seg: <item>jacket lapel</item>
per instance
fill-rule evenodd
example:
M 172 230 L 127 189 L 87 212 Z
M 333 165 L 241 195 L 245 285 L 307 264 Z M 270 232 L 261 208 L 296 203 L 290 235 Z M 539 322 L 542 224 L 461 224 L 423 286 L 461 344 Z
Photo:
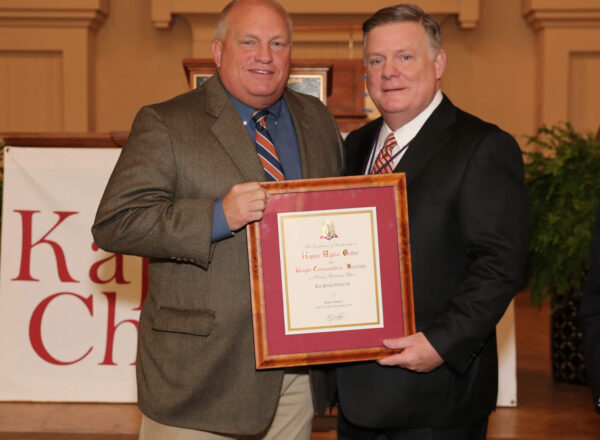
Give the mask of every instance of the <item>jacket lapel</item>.
M 404 172 L 406 175 L 407 186 L 417 176 L 423 167 L 448 141 L 450 137 L 450 127 L 454 122 L 456 118 L 456 109 L 445 95 L 443 100 L 438 107 L 432 114 L 411 142 L 409 147 L 405 154 L 393 172 Z
M 251 181 L 262 181 L 265 179 L 264 170 L 261 164 L 253 144 L 247 132 L 240 122 L 239 114 L 224 89 L 216 73 L 212 78 L 207 81 L 205 86 L 207 95 L 207 112 L 216 118 L 214 123 L 211 128 L 212 133 L 216 136 L 224 149 L 246 180 Z
M 360 134 L 360 138 L 353 142 L 352 151 L 347 151 L 347 154 L 354 157 L 349 157 L 348 163 L 352 168 L 347 170 L 347 175 L 360 175 L 365 174 L 366 167 L 367 167 L 376 142 L 383 123 L 383 118 L 380 117 L 367 125 Z
M 308 145 L 319 140 L 313 138 L 310 123 L 312 119 L 310 114 L 307 114 L 301 102 L 297 99 L 295 95 L 286 88 L 286 90 L 283 97 L 290 113 L 291 119 L 296 132 L 301 164 L 302 179 L 311 178 L 310 170 L 315 168 L 309 163 L 311 159 L 308 153 Z

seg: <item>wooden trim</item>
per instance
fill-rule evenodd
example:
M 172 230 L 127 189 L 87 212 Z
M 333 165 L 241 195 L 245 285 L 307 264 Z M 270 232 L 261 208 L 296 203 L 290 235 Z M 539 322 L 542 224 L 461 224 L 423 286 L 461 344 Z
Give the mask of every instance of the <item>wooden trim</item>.
M 555 28 L 600 27 L 600 5 L 597 0 L 569 0 L 569 2 L 553 0 L 523 0 L 523 14 L 528 22 L 536 31 L 547 28 Z
M 361 0 L 346 0 L 342 2 L 325 2 L 321 0 L 304 0 L 300 1 L 288 2 L 284 5 L 289 14 L 293 15 L 352 15 L 356 17 L 356 21 L 361 23 L 367 17 L 379 9 L 391 5 L 387 0 L 376 0 L 368 2 Z M 156 28 L 169 28 L 173 15 L 181 15 L 188 19 L 194 15 L 199 15 L 216 17 L 221 11 L 227 2 L 226 0 L 208 2 L 204 1 L 192 2 L 182 1 L 178 2 L 169 0 L 151 0 L 151 19 Z M 479 0 L 419 0 L 419 5 L 427 12 L 436 15 L 456 15 L 461 27 L 465 29 L 474 28 L 479 20 Z
M 0 133 L 0 137 L 3 139 L 6 146 L 37 147 L 94 148 L 115 148 L 122 147 L 128 137 L 128 132 L 117 131 L 109 133 L 18 133 L 14 132 L 10 133 Z
M 536 105 L 536 124 L 552 124 L 570 120 L 570 72 L 573 54 L 594 54 L 600 52 L 600 3 L 596 0 L 571 0 L 567 2 L 556 0 L 523 0 L 523 15 L 536 34 L 537 57 L 536 64 L 537 76 Z
M 0 25 L 38 27 L 36 26 L 81 27 L 88 27 L 97 30 L 105 19 L 109 11 L 109 0 L 63 0 L 59 1 L 37 0 L 0 0 Z

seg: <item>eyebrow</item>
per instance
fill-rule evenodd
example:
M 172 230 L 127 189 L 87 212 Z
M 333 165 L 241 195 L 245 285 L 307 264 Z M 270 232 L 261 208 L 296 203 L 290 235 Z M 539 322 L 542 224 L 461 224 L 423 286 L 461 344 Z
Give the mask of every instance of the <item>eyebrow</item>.
M 240 35 L 237 37 L 242 39 L 247 38 L 252 38 L 257 40 L 261 40 L 262 38 L 255 34 L 251 33 L 245 33 Z M 278 34 L 268 40 L 269 41 L 275 40 L 278 39 L 282 39 L 287 41 L 291 41 L 287 35 L 283 34 Z

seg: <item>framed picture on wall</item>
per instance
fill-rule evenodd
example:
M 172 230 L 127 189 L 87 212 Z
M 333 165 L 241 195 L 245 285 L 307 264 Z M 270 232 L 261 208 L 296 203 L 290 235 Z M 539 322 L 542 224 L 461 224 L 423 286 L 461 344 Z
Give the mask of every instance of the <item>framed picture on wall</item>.
M 288 87 L 295 91 L 313 96 L 319 99 L 326 105 L 327 96 L 331 95 L 331 88 L 332 64 L 313 61 L 292 61 L 290 76 L 288 82 Z M 216 67 L 212 59 L 184 59 L 183 63 L 186 74 L 191 88 L 196 88 L 202 85 L 214 74 Z

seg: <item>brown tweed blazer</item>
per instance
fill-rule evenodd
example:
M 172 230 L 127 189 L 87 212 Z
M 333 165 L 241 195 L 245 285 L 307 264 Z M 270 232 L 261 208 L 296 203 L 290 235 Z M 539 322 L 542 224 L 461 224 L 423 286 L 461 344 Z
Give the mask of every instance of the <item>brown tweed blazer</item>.
M 149 294 L 141 313 L 137 357 L 137 377 L 139 406 L 144 414 L 161 423 L 180 427 L 234 434 L 255 434 L 267 428 L 276 408 L 283 375 L 282 370 L 256 371 L 254 361 L 246 235 L 243 231 L 230 238 L 211 244 L 214 200 L 224 196 L 234 184 L 264 180 L 264 173 L 252 143 L 217 75 L 202 87 L 162 103 L 142 108 L 135 119 L 131 133 L 105 190 L 92 231 L 97 244 L 108 251 L 149 257 Z M 287 90 L 284 95 L 297 135 L 304 179 L 340 175 L 342 166 L 342 143 L 334 118 L 317 99 Z

